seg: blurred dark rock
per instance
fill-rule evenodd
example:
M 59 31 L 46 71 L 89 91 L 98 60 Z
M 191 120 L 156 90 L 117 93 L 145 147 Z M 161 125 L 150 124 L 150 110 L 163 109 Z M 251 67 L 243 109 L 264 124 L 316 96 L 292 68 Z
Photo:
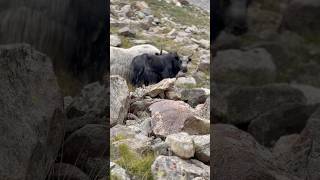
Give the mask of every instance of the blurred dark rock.
M 64 134 L 64 124 L 65 118 L 63 114 L 63 100 L 50 59 L 45 55 L 37 51 L 27 44 L 13 44 L 11 45 L 1 45 L 0 48 L 0 112 L 0 157 L 1 161 L 0 166 L 0 179 L 12 180 L 21 179 L 31 180 L 36 179 L 45 179 L 50 167 L 54 161 L 58 153 Z

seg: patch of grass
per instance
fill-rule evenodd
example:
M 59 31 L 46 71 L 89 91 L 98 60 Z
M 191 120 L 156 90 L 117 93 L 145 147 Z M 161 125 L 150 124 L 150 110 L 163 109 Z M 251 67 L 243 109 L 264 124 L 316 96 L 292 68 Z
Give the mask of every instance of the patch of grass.
M 117 176 L 113 175 L 111 175 L 110 178 L 110 180 L 123 180 Z
M 119 36 L 121 40 L 121 47 L 124 48 L 129 48 L 133 46 L 134 45 L 130 42 L 130 38 L 125 37 L 123 36 Z
M 117 34 L 118 33 L 119 27 L 113 26 L 111 26 L 110 29 L 110 34 Z
M 114 138 L 110 141 L 114 142 L 126 139 L 128 138 L 126 137 L 122 134 L 118 134 L 117 136 L 113 137 Z
M 136 88 L 137 87 L 133 86 L 130 82 L 127 83 L 129 91 L 130 92 L 134 92 Z
M 203 12 L 194 7 L 190 6 L 179 7 L 172 4 L 169 4 L 165 2 L 156 0 L 145 0 L 145 1 L 150 7 L 154 13 L 155 17 L 163 17 L 164 14 L 166 14 L 173 18 L 174 21 L 179 23 L 185 25 L 205 26 L 208 27 L 210 22 L 209 15 L 207 14 L 201 13 Z
M 155 159 L 155 156 L 151 153 L 142 156 L 137 154 L 130 150 L 128 146 L 124 144 L 120 144 L 122 145 L 119 145 L 119 150 L 120 158 L 115 162 L 118 164 L 122 167 L 128 171 L 128 173 L 134 176 L 138 179 L 145 180 L 150 180 L 154 179 L 152 177 L 151 166 Z
M 163 50 L 165 50 L 171 52 L 172 52 L 176 51 L 182 47 L 182 45 L 176 42 L 171 39 L 167 38 L 163 38 L 155 36 L 150 37 L 146 37 L 141 34 L 138 34 L 138 37 L 141 39 L 149 40 L 150 42 L 150 44 L 154 45 L 156 47 L 161 48 L 162 46 Z

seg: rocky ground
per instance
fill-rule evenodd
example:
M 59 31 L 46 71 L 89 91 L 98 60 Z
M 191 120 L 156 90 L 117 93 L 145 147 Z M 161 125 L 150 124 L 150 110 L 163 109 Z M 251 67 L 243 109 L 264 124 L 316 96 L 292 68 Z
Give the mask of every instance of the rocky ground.
M 210 173 L 210 112 L 209 67 L 210 63 L 209 38 L 209 16 L 208 12 L 188 3 L 188 1 L 160 1 L 156 0 L 136 1 L 131 0 L 123 1 L 113 0 L 110 7 L 111 11 L 111 25 L 110 46 L 126 48 L 141 44 L 150 44 L 169 52 L 177 51 L 182 55 L 186 56 L 191 55 L 192 63 L 188 65 L 188 73 L 183 77 L 163 80 L 157 84 L 151 85 L 144 88 L 134 88 L 123 78 L 117 75 L 111 75 L 110 84 L 111 106 L 111 127 L 110 131 L 111 137 L 111 179 L 209 179 Z
M 320 165 L 319 137 L 320 83 L 319 75 L 320 61 L 320 39 L 318 18 L 320 5 L 319 1 L 314 0 L 308 1 L 297 0 L 291 1 L 270 1 L 258 0 L 249 5 L 248 14 L 249 31 L 241 36 L 235 36 L 224 32 L 218 37 L 215 47 L 216 55 L 213 59 L 212 67 L 213 79 L 211 90 L 213 97 L 212 108 L 214 123 L 212 131 L 214 137 L 211 141 L 213 174 L 216 179 L 291 179 L 310 179 L 315 180 L 320 179 L 319 169 Z

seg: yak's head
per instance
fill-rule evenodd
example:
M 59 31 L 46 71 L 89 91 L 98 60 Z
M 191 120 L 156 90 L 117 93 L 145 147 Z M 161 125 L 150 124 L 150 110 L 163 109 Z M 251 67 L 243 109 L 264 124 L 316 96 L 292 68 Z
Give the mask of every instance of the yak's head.
M 194 54 L 187 56 L 183 56 L 178 54 L 178 52 L 173 52 L 175 53 L 170 53 L 172 57 L 172 65 L 174 73 L 176 76 L 179 72 L 184 73 L 186 73 L 188 70 L 187 66 L 189 65 L 187 64 L 191 62 L 191 56 Z
M 236 35 L 240 35 L 246 32 L 248 28 L 247 21 L 247 9 L 250 2 L 250 0 L 220 0 L 223 2 L 224 14 L 224 22 L 226 30 L 226 31 Z
M 178 73 L 181 74 L 181 73 L 183 74 L 187 72 L 188 71 L 187 66 L 191 61 L 192 60 L 191 57 L 193 54 L 192 54 L 188 56 L 183 55 L 179 55 L 179 54 L 180 53 L 176 52 L 163 53 L 162 47 L 160 53 L 155 53 L 155 55 L 160 56 L 165 56 L 167 60 L 169 60 L 171 63 L 172 70 L 172 74 L 177 75 Z

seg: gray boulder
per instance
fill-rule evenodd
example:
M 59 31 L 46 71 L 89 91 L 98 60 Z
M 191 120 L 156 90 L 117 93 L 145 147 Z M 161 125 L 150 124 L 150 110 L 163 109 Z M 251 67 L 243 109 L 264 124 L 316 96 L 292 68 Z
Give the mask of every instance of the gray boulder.
M 85 169 L 87 163 L 89 158 L 106 158 L 110 155 L 108 153 L 109 145 L 106 139 L 107 136 L 108 138 L 109 130 L 106 125 L 92 124 L 88 124 L 71 134 L 65 141 L 62 148 L 63 148 L 62 161 L 66 163 L 73 164 L 81 169 Z
M 172 134 L 167 136 L 165 141 L 168 146 L 173 153 L 181 158 L 186 159 L 192 158 L 193 157 L 195 153 L 195 149 L 193 140 L 191 136 L 184 132 L 179 132 L 181 133 Z
M 129 92 L 127 84 L 125 80 L 121 77 L 117 75 L 113 76 L 114 75 L 110 76 L 110 123 L 111 127 L 119 123 L 119 124 L 123 124 L 125 118 L 127 114 L 129 106 Z
M 301 91 L 307 99 L 307 103 L 308 105 L 312 105 L 320 103 L 320 88 L 318 88 L 313 86 L 301 84 L 291 84 L 291 86 Z
M 198 70 L 201 71 L 205 72 L 209 72 L 210 68 L 210 54 L 207 54 L 200 56 L 200 62 L 198 66 Z
M 195 110 L 193 109 L 187 104 L 181 101 L 163 100 L 152 104 L 149 108 L 152 116 L 151 125 L 154 135 L 166 137 L 168 135 L 181 132 L 186 132 L 191 135 L 198 134 L 209 134 L 210 124 L 209 120 L 204 119 L 196 116 Z
M 80 94 L 72 99 L 73 100 L 66 110 L 68 119 L 66 122 L 66 133 L 70 133 L 88 124 L 106 124 L 107 120 L 106 119 L 106 114 L 107 100 L 108 96 L 107 89 L 103 84 L 102 86 L 99 82 L 95 82 L 87 85 L 82 89 Z
M 212 151 L 211 157 L 214 161 L 210 163 L 213 168 L 213 172 L 214 179 L 221 180 L 225 179 L 232 180 L 236 180 L 240 179 L 242 180 L 253 179 L 288 180 L 298 180 L 298 178 L 294 176 L 287 172 L 285 168 L 279 163 L 277 161 L 270 151 L 255 141 L 254 138 L 247 133 L 238 129 L 231 125 L 215 124 L 212 131 L 214 139 L 210 144 Z
M 239 124 L 248 123 L 262 115 L 275 109 L 279 109 L 283 106 L 298 104 L 302 104 L 302 105 L 306 103 L 306 99 L 302 93 L 298 90 L 286 84 L 271 84 L 258 87 L 235 87 L 226 89 L 222 87 L 216 86 L 214 96 L 215 101 L 212 103 L 214 115 L 218 117 L 219 121 L 235 124 L 235 125 Z
M 45 178 L 57 155 L 64 135 L 64 122 L 65 118 L 62 113 L 63 109 L 63 98 L 60 92 L 50 59 L 45 55 L 37 51 L 27 44 L 14 44 L 10 45 L 1 45 L 0 48 L 0 112 L 0 157 L 1 161 L 0 166 L 0 179 L 12 180 L 23 179 L 29 180 L 38 179 L 45 179 Z
M 127 49 L 116 47 L 114 47 L 110 46 L 110 74 L 113 75 L 119 75 L 129 81 L 129 75 L 130 65 L 134 57 L 145 53 L 149 53 L 153 54 L 156 53 L 160 53 L 160 50 L 154 46 L 153 46 L 149 44 L 144 44 L 140 45 L 137 45 Z
M 195 108 L 197 112 L 197 114 L 200 114 L 198 115 L 204 118 L 209 119 L 210 119 L 210 97 L 208 97 L 205 102 L 206 103 L 202 104 L 199 105 Z
M 195 157 L 199 160 L 205 163 L 209 163 L 210 161 L 210 134 L 206 135 L 196 135 L 192 136 L 194 142 L 195 148 Z
M 317 31 L 320 27 L 319 22 L 320 10 L 319 12 L 320 6 L 320 2 L 317 0 L 292 0 L 288 5 L 287 9 L 284 13 L 284 15 L 281 28 L 297 32 L 300 34 L 313 33 L 318 33 L 318 31 Z
M 285 151 L 284 151 L 277 156 L 280 162 L 282 162 L 291 173 L 298 176 L 302 179 L 316 180 L 320 178 L 319 168 L 320 168 L 320 136 L 320 109 L 318 108 L 316 112 L 311 116 L 302 132 L 301 132 L 300 136 L 296 138 L 294 142 L 287 144 Z
M 256 118 L 251 121 L 248 128 L 248 132 L 253 135 L 258 142 L 266 146 L 271 146 L 282 136 L 301 132 L 305 126 L 307 121 L 312 114 L 315 110 L 316 106 L 308 106 L 301 104 L 292 104 L 287 106 L 283 105 L 279 107 L 263 114 Z
M 120 40 L 119 36 L 115 35 L 110 35 L 110 46 L 119 47 L 121 44 L 121 38 Z
M 293 145 L 294 145 L 298 138 L 300 138 L 300 134 L 289 134 L 291 135 L 287 135 L 280 137 L 278 141 L 277 141 L 272 149 L 272 152 L 275 157 L 281 159 L 281 156 L 287 153 L 289 153 Z
M 118 32 L 120 35 L 128 37 L 135 37 L 136 34 L 137 33 L 128 27 L 124 27 L 120 29 L 119 28 Z
M 276 67 L 273 62 L 272 56 L 264 49 L 260 48 L 245 51 L 237 50 L 233 49 L 229 50 L 218 51 L 213 61 L 213 74 L 214 78 L 217 83 L 233 84 L 246 85 L 258 85 L 270 83 L 275 81 L 276 73 Z
M 117 164 L 113 162 L 110 162 L 110 168 L 111 172 L 110 170 L 111 173 L 110 173 L 112 177 L 113 177 L 120 180 L 130 180 L 130 176 L 127 174 L 126 170 L 122 168 L 122 167 Z
M 172 156 L 164 156 L 160 155 L 162 156 L 158 156 L 152 165 L 151 169 L 152 169 L 153 178 L 156 180 L 173 179 L 191 179 L 199 177 L 203 177 L 204 179 L 209 180 L 210 172 L 210 167 L 206 165 L 201 162 L 194 160 L 185 160 L 178 158 L 180 157 Z
M 210 91 L 209 89 L 199 88 L 186 89 L 188 88 L 181 90 L 181 99 L 188 103 L 190 106 L 195 107 L 199 104 L 201 104 L 205 103 L 206 99 L 210 96 Z

